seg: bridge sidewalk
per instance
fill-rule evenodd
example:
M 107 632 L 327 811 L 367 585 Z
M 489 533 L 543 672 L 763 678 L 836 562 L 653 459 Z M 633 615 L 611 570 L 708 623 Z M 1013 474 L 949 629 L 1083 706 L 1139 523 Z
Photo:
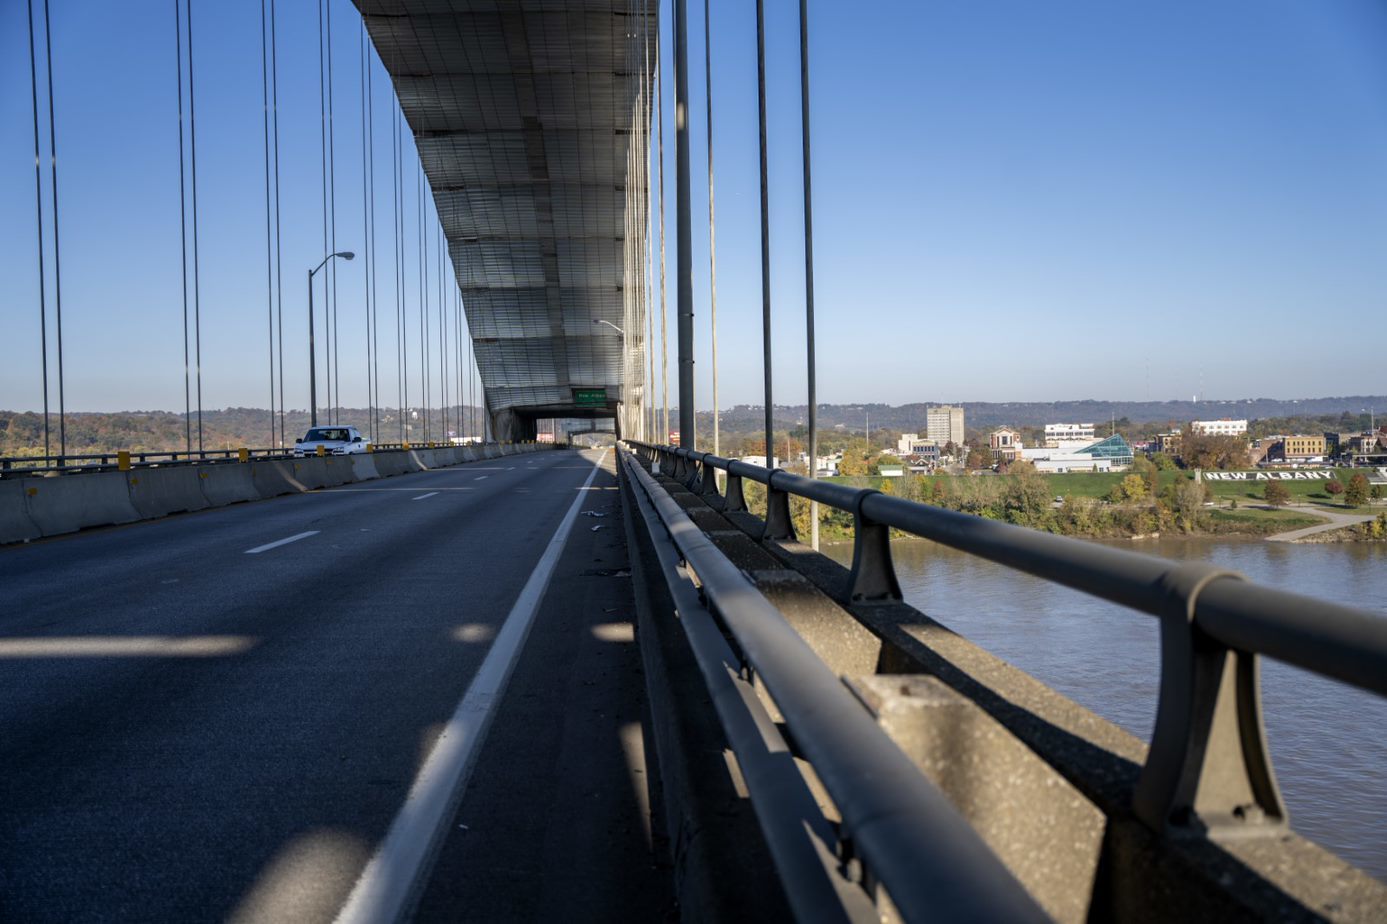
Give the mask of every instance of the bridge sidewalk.
M 580 516 L 569 539 L 430 878 L 417 912 L 417 920 L 480 921 L 554 920 L 655 921 L 675 918 L 673 886 L 660 833 L 652 828 L 648 782 L 656 776 L 647 763 L 647 706 L 639 650 L 633 638 L 635 610 L 617 488 L 610 453 L 582 511 L 605 516 Z

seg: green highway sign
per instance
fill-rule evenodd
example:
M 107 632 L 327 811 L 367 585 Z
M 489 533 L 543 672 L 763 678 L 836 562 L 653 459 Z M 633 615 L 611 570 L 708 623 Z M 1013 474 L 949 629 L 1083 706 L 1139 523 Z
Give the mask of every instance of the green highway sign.
M 573 388 L 574 403 L 577 407 L 588 408 L 604 408 L 608 405 L 606 388 Z

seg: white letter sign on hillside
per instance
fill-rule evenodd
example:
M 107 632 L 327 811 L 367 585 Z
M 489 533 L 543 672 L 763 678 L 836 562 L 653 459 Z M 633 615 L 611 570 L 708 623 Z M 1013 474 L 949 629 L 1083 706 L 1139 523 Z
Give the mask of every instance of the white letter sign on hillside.
M 1203 472 L 1202 477 L 1207 480 L 1216 481 L 1269 481 L 1274 480 L 1297 481 L 1324 481 L 1332 479 L 1334 475 L 1333 470 L 1292 470 L 1290 471 L 1251 471 Z

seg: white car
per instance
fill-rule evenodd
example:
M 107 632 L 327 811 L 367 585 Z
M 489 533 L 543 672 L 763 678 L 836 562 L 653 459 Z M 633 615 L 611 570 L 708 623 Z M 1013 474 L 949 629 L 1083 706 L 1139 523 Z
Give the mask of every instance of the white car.
M 370 440 L 364 438 L 355 427 L 330 426 L 311 428 L 304 437 L 297 439 L 293 454 L 296 458 L 317 454 L 318 447 L 322 447 L 326 454 L 335 455 L 343 455 L 369 452 Z

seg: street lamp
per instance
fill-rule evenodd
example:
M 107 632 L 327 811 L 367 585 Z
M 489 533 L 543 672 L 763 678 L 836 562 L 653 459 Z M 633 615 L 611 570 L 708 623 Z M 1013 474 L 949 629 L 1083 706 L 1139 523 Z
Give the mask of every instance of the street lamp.
M 606 325 L 616 331 L 624 337 L 626 332 L 621 328 L 611 322 L 601 319 L 593 319 L 593 324 Z
M 314 337 L 315 319 L 313 308 L 313 276 L 319 270 L 330 260 L 335 257 L 341 257 L 349 261 L 354 259 L 354 252 L 344 251 L 327 255 L 315 268 L 308 272 L 308 310 L 309 332 L 310 372 L 310 425 L 316 427 L 317 423 L 315 343 Z

